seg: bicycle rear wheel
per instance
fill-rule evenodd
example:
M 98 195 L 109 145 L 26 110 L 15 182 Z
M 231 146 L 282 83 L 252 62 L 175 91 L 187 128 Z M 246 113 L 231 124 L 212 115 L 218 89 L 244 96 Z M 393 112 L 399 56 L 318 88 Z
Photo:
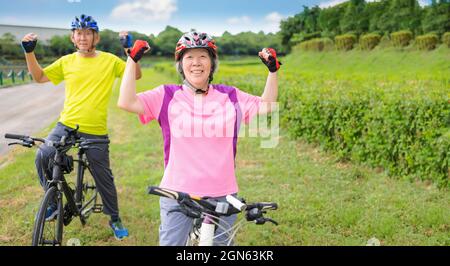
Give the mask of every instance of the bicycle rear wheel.
M 63 207 L 62 196 L 61 192 L 57 190 L 56 186 L 51 186 L 46 192 L 42 201 L 38 212 L 35 220 L 32 238 L 32 246 L 42 246 L 49 245 L 53 246 L 62 245 L 63 223 Z M 50 220 L 46 220 L 47 209 L 53 204 L 56 208 L 56 218 Z
M 81 185 L 79 188 L 81 191 L 81 213 L 82 223 L 86 222 L 86 220 L 90 215 L 92 213 L 101 213 L 103 210 L 103 206 L 102 206 L 100 197 L 98 197 L 98 193 L 95 181 L 89 168 L 85 168 L 85 169 L 82 175 L 82 180 Z

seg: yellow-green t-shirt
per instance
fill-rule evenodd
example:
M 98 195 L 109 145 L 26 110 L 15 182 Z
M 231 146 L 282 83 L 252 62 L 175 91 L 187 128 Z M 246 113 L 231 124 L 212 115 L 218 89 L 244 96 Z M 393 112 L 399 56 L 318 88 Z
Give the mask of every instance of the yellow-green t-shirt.
M 65 98 L 63 111 L 61 112 L 59 121 L 69 127 L 74 127 L 78 124 L 80 127 L 79 131 L 85 133 L 96 135 L 107 135 L 107 109 L 115 79 L 122 77 L 125 67 L 125 62 L 113 54 L 99 51 L 97 56 L 92 58 L 83 57 L 76 53 L 73 53 L 62 57 L 44 69 L 44 72 L 50 81 L 56 85 L 65 80 Z

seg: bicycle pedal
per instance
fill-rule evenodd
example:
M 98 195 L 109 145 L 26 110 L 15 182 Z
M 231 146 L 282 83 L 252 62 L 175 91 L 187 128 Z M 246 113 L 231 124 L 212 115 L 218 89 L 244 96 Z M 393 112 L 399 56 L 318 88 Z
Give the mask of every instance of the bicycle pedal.
M 80 217 L 80 221 L 83 227 L 85 226 L 87 222 L 85 218 L 81 216 Z
M 69 216 L 64 216 L 63 218 L 63 222 L 64 226 L 68 226 L 71 222 L 73 218 L 73 216 L 71 215 Z
M 94 213 L 102 213 L 103 211 L 103 205 L 101 204 L 96 204 L 92 207 L 94 208 L 92 209 Z
M 64 226 L 65 226 L 69 225 L 73 218 L 73 214 L 70 210 L 70 209 L 67 204 L 64 207 L 63 222 Z

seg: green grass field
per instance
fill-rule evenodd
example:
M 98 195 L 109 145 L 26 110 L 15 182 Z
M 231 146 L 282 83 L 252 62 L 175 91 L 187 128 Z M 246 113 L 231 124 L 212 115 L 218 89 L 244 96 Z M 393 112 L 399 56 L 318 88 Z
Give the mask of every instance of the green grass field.
M 249 224 L 238 234 L 236 244 L 244 245 L 365 245 L 368 239 L 375 237 L 381 241 L 381 245 L 450 245 L 450 195 L 448 189 L 439 189 L 431 182 L 412 182 L 399 178 L 389 178 L 380 167 L 373 169 L 361 164 L 340 161 L 335 155 L 323 152 L 320 147 L 298 140 L 294 141 L 287 136 L 286 129 L 281 127 L 278 146 L 271 149 L 260 148 L 262 138 L 243 137 L 238 142 L 237 173 L 241 196 L 250 201 L 273 201 L 279 203 L 279 210 L 270 212 L 269 216 L 279 222 L 279 227 L 269 224 L 262 226 Z M 130 238 L 118 243 L 107 228 L 108 217 L 100 214 L 93 215 L 84 229 L 76 219 L 65 230 L 63 239 L 78 238 L 83 245 L 158 245 L 159 198 L 145 194 L 148 185 L 158 185 L 163 173 L 163 152 L 161 132 L 157 123 L 153 122 L 146 126 L 140 125 L 136 116 L 119 110 L 116 106 L 119 88 L 115 88 L 110 105 L 109 117 L 111 162 L 119 194 L 119 202 L 122 219 L 130 232 Z M 436 55 L 406 54 L 391 52 L 384 54 L 380 52 L 378 56 L 359 54 L 302 54 L 285 58 L 283 69 L 280 73 L 280 96 L 289 88 L 287 79 L 305 77 L 310 82 L 328 82 L 323 77 L 328 77 L 330 82 L 336 82 L 331 77 L 347 79 L 358 76 L 357 85 L 378 75 L 392 78 L 392 82 L 414 77 L 414 80 L 436 79 L 440 85 L 448 70 L 448 52 L 438 51 Z M 0 245 L 30 245 L 33 220 L 42 194 L 34 168 L 34 150 L 18 147 L 0 160 Z M 247 80 L 254 94 L 262 94 L 266 71 L 256 58 L 242 61 L 222 62 L 215 82 L 226 82 L 232 85 L 244 84 L 243 76 L 247 77 L 253 75 L 253 80 Z M 170 71 L 162 71 L 152 68 L 144 70 L 143 79 L 137 84 L 140 91 L 151 89 L 161 84 L 174 83 L 178 81 Z M 403 69 L 402 64 L 408 70 L 403 74 L 394 73 Z M 382 67 L 387 62 L 394 62 L 391 67 Z M 53 125 L 39 135 L 44 137 Z M 355 70 L 355 64 L 361 66 Z

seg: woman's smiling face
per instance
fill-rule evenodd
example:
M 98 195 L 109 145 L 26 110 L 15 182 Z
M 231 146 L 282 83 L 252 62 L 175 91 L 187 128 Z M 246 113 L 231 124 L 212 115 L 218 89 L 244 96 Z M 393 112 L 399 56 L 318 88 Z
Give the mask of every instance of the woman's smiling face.
M 208 50 L 201 48 L 196 49 L 188 49 L 184 54 L 182 60 L 182 64 L 183 72 L 187 81 L 195 87 L 198 88 L 204 88 L 208 83 L 212 65 L 210 56 Z

